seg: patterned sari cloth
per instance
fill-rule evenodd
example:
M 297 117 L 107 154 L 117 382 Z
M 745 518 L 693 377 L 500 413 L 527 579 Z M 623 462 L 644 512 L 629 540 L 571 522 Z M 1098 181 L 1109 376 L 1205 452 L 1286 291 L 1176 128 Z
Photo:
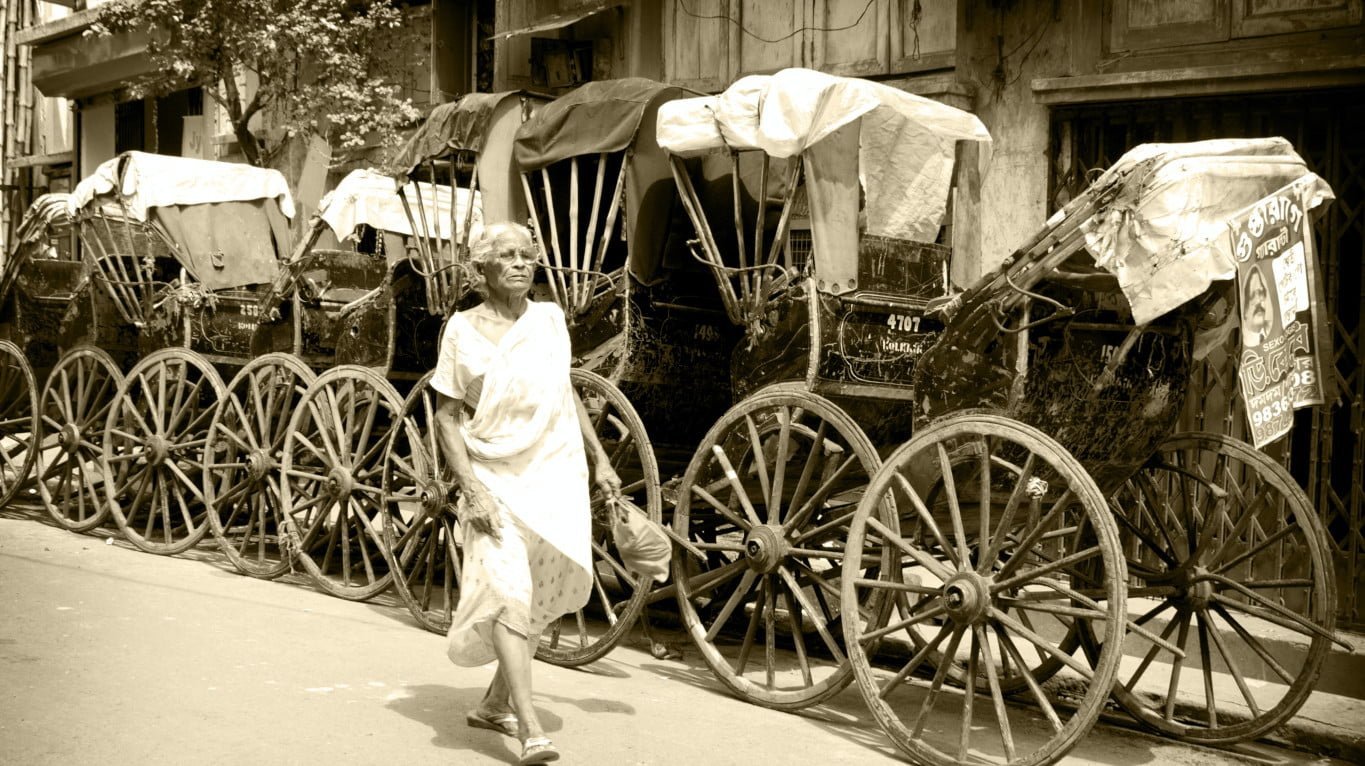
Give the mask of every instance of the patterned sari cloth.
M 482 376 L 482 390 L 473 415 L 462 411 L 460 428 L 474 474 L 498 506 L 501 541 L 463 525 L 463 563 L 459 599 L 448 635 L 450 660 L 460 666 L 477 666 L 493 661 L 492 626 L 499 621 L 535 646 L 542 630 L 560 615 L 583 608 L 591 589 L 590 519 L 587 463 L 570 380 L 570 344 L 563 312 L 554 303 L 532 303 L 498 343 L 491 342 L 459 312 L 451 317 L 444 332 L 432 388 L 460 401 L 474 380 Z

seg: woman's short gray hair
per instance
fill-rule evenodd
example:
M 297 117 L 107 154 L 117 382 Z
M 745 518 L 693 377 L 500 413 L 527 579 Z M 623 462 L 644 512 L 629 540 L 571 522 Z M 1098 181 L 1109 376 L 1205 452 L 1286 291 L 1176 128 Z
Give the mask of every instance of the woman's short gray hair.
M 486 296 L 487 287 L 483 267 L 488 263 L 496 259 L 500 253 L 510 250 L 535 247 L 534 240 L 530 231 L 526 226 L 512 222 L 499 222 L 485 226 L 479 238 L 472 244 L 465 270 L 471 288 L 481 296 Z

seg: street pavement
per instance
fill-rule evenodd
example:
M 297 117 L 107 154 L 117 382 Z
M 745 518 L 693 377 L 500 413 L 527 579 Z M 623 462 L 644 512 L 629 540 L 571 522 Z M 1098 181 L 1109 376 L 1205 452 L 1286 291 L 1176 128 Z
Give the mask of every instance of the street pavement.
M 40 511 L 0 510 L 0 764 L 389 764 L 500 764 L 516 762 L 515 740 L 464 725 L 464 712 L 477 704 L 492 669 L 460 669 L 444 659 L 444 638 L 418 629 L 396 599 L 352 604 L 311 590 L 300 575 L 269 583 L 237 575 L 210 542 L 179 558 L 155 557 L 100 535 L 74 535 L 47 524 Z M 856 688 L 849 688 L 829 702 L 797 714 L 769 711 L 727 695 L 693 651 L 678 660 L 655 660 L 638 636 L 588 668 L 574 670 L 536 664 L 535 703 L 568 764 L 861 764 L 902 762 L 899 753 L 868 716 Z M 1224 751 L 1188 746 L 1101 722 L 1062 763 L 1149 764 L 1259 764 L 1342 763 L 1258 743 Z M 958 725 L 945 713 L 942 725 Z

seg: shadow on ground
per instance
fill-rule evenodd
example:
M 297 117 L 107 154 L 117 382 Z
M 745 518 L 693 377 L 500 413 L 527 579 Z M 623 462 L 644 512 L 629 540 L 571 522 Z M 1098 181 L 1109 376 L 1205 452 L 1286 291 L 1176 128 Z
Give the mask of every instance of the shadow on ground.
M 466 712 L 475 708 L 485 693 L 484 687 L 457 688 L 443 685 L 428 684 L 405 687 L 406 696 L 394 698 L 385 703 L 386 707 L 412 720 L 429 726 L 433 733 L 430 744 L 443 749 L 472 751 L 494 758 L 515 761 L 518 751 L 515 740 L 495 732 L 469 727 L 464 718 Z M 562 729 L 564 720 L 538 706 L 537 711 L 547 733 L 552 734 Z

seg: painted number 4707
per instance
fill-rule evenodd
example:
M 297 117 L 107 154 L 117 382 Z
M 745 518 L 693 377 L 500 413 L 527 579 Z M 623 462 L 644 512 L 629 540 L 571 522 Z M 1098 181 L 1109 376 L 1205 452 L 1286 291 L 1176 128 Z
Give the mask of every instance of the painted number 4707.
M 921 321 L 921 316 L 915 315 L 906 315 L 893 313 L 888 315 L 887 322 L 888 327 L 894 330 L 904 332 L 919 332 Z

